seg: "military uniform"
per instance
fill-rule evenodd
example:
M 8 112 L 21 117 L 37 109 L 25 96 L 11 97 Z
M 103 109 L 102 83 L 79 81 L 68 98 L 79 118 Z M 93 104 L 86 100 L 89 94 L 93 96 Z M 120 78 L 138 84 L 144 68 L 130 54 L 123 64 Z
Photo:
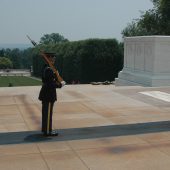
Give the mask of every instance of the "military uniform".
M 57 81 L 52 69 L 47 65 L 46 65 L 43 70 L 42 75 L 42 82 L 43 84 L 40 91 L 39 96 L 39 100 L 43 101 L 42 102 L 42 131 L 45 136 L 49 136 L 57 134 L 52 131 L 52 120 L 53 110 L 54 102 L 57 101 L 57 97 L 56 88 L 60 88 L 62 87 L 60 83 L 57 83 Z

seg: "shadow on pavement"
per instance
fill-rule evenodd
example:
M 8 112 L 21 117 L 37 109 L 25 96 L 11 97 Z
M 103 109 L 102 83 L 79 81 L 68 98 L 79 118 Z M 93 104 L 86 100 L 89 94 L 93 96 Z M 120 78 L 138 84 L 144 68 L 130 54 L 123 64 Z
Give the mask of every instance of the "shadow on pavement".
M 155 122 L 139 123 L 135 124 L 115 125 L 104 126 L 90 127 L 75 128 L 65 129 L 60 129 L 58 130 L 59 134 L 59 136 L 53 137 L 45 137 L 38 131 L 28 131 L 16 132 L 0 133 L 0 145 L 11 144 L 29 143 L 42 142 L 63 141 L 74 140 L 85 139 L 100 138 L 107 137 L 120 136 L 133 135 L 151 133 L 156 133 L 161 132 L 170 131 L 170 121 L 161 121 L 159 122 Z

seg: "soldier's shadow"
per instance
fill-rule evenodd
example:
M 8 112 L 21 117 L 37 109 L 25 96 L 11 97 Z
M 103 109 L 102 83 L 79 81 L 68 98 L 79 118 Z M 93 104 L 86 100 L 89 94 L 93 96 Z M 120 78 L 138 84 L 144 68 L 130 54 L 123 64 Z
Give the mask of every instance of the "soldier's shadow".
M 170 121 L 168 120 L 169 121 L 149 122 L 131 124 L 111 125 L 101 126 L 87 127 L 73 128 L 63 129 L 59 129 L 59 135 L 55 137 L 53 136 L 46 137 L 41 134 L 40 131 L 30 131 L 14 132 L 0 133 L 0 145 L 11 144 L 30 143 L 43 142 L 47 142 L 68 141 L 73 140 L 88 139 L 101 138 L 119 136 L 135 135 L 151 133 L 166 132 L 170 131 Z
M 32 134 L 27 136 L 24 138 L 25 143 L 26 142 L 32 142 L 30 143 L 35 142 L 40 142 L 49 141 L 53 138 L 47 137 L 45 137 L 41 134 Z

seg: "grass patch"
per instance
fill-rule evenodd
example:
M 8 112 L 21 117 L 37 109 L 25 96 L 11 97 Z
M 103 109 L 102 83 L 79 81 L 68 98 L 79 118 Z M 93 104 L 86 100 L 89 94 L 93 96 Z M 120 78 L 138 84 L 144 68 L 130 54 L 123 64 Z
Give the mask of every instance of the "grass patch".
M 0 87 L 6 87 L 21 86 L 35 86 L 40 85 L 42 84 L 41 80 L 34 79 L 34 78 L 22 76 L 0 76 Z

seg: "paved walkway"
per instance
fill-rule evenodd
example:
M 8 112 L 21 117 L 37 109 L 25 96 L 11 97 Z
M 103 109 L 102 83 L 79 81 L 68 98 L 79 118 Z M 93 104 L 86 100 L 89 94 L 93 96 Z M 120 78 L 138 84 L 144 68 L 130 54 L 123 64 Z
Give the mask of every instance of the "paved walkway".
M 59 133 L 59 137 L 49 137 L 45 138 L 40 134 L 41 120 L 41 104 L 37 98 L 41 86 L 27 87 L 14 87 L 0 88 L 0 170 L 89 170 L 170 170 L 170 103 L 169 101 L 170 87 L 149 88 L 139 87 L 115 87 L 111 85 L 70 85 L 58 90 L 58 102 L 54 105 L 53 125 L 54 129 L 58 129 Z

